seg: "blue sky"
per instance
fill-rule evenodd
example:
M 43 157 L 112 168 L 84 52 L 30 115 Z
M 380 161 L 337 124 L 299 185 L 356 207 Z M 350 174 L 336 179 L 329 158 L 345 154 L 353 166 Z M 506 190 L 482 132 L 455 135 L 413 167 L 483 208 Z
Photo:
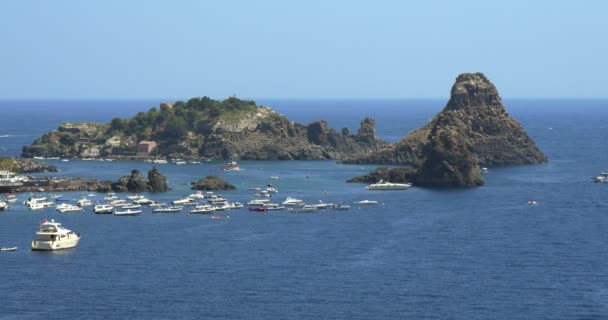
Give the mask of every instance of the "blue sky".
M 244 98 L 302 98 L 306 99 L 347 98 L 447 98 L 455 77 L 462 72 L 484 72 L 497 86 L 503 98 L 607 98 L 605 80 L 608 76 L 608 18 L 608 2 L 600 1 L 403 1 L 274 1 L 114 1 L 21 0 L 0 2 L 0 99 L 95 99 L 186 98 L 205 95 L 220 99 L 233 95 Z

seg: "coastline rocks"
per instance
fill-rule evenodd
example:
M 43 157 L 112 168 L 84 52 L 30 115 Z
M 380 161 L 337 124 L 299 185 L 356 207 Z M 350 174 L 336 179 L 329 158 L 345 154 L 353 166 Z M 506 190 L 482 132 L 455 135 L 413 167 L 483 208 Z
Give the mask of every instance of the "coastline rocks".
M 191 189 L 196 190 L 233 190 L 237 188 L 233 185 L 216 176 L 207 176 L 200 179 L 195 183 L 194 182 Z
M 9 161 L 13 162 L 12 167 L 7 169 L 21 173 L 30 173 L 51 172 L 56 172 L 58 171 L 56 167 L 33 159 L 21 158 L 8 158 L 4 161 Z
M 148 192 L 164 192 L 168 190 L 165 177 L 154 168 L 149 171 L 148 176 L 152 178 L 152 180 L 148 180 L 137 170 L 132 170 L 131 175 L 122 177 L 117 181 L 111 184 L 111 189 L 116 192 L 129 192 L 133 193 Z
M 349 180 L 346 182 L 353 183 L 368 183 L 366 184 L 376 183 L 381 180 L 396 183 L 408 183 L 413 181 L 417 171 L 412 168 L 388 168 L 382 167 L 376 169 L 369 173 L 365 175 L 356 177 Z
M 471 187 L 483 184 L 480 165 L 493 166 L 542 163 L 547 161 L 546 157 L 538 148 L 519 123 L 508 115 L 495 86 L 482 73 L 466 73 L 458 76 L 452 88 L 450 99 L 443 110 L 427 124 L 407 135 L 398 142 L 368 155 L 347 160 L 346 163 L 363 163 L 405 165 L 413 167 L 416 171 L 412 181 L 415 185 L 434 187 Z

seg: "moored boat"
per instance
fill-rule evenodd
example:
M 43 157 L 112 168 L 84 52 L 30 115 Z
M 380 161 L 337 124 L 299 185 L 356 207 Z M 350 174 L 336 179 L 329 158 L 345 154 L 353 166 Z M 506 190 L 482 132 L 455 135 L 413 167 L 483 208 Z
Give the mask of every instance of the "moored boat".
M 3 252 L 8 252 L 17 251 L 17 247 L 2 247 L 1 249 L 0 247 L 0 251 Z
M 156 208 L 152 210 L 155 213 L 174 213 L 181 212 L 183 208 L 183 206 L 171 206 L 169 207 L 162 207 Z
M 409 183 L 395 183 L 385 182 L 381 180 L 377 183 L 373 184 L 371 184 L 365 188 L 368 190 L 404 190 L 409 189 L 412 185 Z
M 128 210 L 114 211 L 114 215 L 117 216 L 133 216 L 140 215 L 142 211 L 141 210 L 133 209 L 126 209 Z
M 95 205 L 93 211 L 94 213 L 99 214 L 110 214 L 113 212 L 114 208 L 114 207 L 108 204 L 102 204 L 98 205 Z
M 360 205 L 377 205 L 378 203 L 378 201 L 372 200 L 360 200 L 362 201 L 355 202 L 353 203 Z

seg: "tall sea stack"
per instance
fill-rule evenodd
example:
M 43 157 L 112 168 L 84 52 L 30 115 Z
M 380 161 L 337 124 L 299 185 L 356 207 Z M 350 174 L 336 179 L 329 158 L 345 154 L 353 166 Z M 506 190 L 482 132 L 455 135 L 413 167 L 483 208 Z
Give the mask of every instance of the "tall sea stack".
M 427 124 L 407 135 L 398 142 L 367 156 L 350 160 L 349 163 L 366 163 L 408 165 L 413 167 L 416 171 L 413 183 L 420 186 L 443 187 L 470 187 L 484 184 L 479 165 L 496 166 L 543 163 L 547 161 L 546 157 L 536 146 L 534 142 L 526 133 L 522 126 L 507 113 L 496 88 L 482 73 L 466 73 L 458 76 L 451 90 L 451 97 L 444 109 Z

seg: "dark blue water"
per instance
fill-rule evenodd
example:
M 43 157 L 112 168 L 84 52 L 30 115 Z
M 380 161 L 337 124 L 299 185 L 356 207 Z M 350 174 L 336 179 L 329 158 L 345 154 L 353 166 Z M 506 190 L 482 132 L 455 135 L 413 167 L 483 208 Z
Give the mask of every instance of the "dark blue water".
M 607 139 L 608 101 L 517 101 L 506 101 L 509 113 L 521 122 L 550 160 L 549 164 L 489 169 L 483 188 L 444 191 L 416 188 L 403 192 L 368 192 L 362 186 L 343 183 L 346 179 L 369 171 L 373 166 L 340 165 L 329 161 L 311 162 L 241 162 L 242 172 L 221 172 L 216 162 L 193 165 L 159 165 L 173 191 L 150 197 L 167 202 L 188 194 L 189 183 L 207 174 L 218 174 L 237 185 L 238 190 L 222 193 L 233 201 L 251 200 L 250 185 L 264 185 L 272 175 L 280 178 L 273 183 L 279 189 L 278 200 L 292 195 L 310 202 L 351 202 L 364 199 L 379 200 L 383 205 L 340 212 L 293 213 L 275 212 L 264 215 L 240 211 L 227 212 L 231 219 L 212 220 L 208 216 L 146 213 L 138 217 L 119 217 L 91 214 L 61 214 L 53 211 L 31 212 L 18 205 L 0 214 L 0 246 L 20 246 L 16 253 L 0 253 L 0 319 L 56 319 L 68 317 L 102 319 L 440 319 L 608 319 L 608 185 L 594 184 L 590 177 L 608 168 Z M 325 118 L 333 128 L 349 127 L 354 132 L 363 116 L 376 117 L 379 136 L 394 142 L 404 133 L 423 124 L 442 108 L 442 101 L 262 101 L 274 109 L 301 123 Z M 0 142 L 6 154 L 18 154 L 21 146 L 63 121 L 108 120 L 115 116 L 126 117 L 157 103 L 148 101 L 123 102 L 35 102 L 0 102 L 3 113 Z M 38 223 L 44 218 L 54 218 L 84 236 L 79 246 L 72 250 L 48 254 L 28 251 Z M 139 162 L 57 161 L 61 174 L 114 179 L 136 168 L 146 172 L 151 165 Z M 63 194 L 76 200 L 86 193 Z M 538 206 L 527 206 L 529 198 L 537 199 Z

